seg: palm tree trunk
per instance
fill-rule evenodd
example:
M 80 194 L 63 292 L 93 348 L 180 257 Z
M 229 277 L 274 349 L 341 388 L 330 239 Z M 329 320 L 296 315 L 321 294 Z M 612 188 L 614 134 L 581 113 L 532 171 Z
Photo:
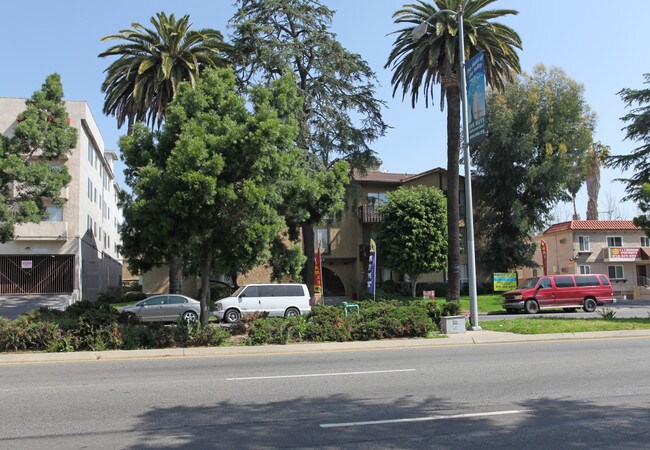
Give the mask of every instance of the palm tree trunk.
M 448 276 L 447 301 L 456 301 L 460 299 L 460 238 L 459 221 L 460 217 L 459 206 L 459 168 L 460 146 L 460 90 L 458 86 L 451 85 L 447 87 L 446 96 L 448 113 L 447 118 L 447 204 L 448 226 Z
M 314 231 L 310 223 L 304 223 L 301 227 L 302 234 L 303 250 L 304 255 L 307 257 L 303 272 L 303 281 L 307 286 L 310 294 L 313 299 L 314 291 L 314 265 L 315 261 L 314 238 Z
M 181 294 L 182 288 L 182 260 L 179 254 L 174 253 L 169 256 L 169 294 Z

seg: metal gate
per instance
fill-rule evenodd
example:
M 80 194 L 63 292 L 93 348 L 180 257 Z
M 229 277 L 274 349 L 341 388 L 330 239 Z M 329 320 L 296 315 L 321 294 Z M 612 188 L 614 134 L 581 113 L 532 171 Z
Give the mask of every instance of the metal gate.
M 51 294 L 72 293 L 74 286 L 74 255 L 0 255 L 0 294 Z

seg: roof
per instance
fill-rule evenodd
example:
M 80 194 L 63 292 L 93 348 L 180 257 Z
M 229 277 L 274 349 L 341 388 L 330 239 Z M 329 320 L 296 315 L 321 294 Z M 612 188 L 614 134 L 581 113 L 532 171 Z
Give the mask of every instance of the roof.
M 439 167 L 427 171 L 416 174 L 400 173 L 391 173 L 375 170 L 368 170 L 366 175 L 362 175 L 357 171 L 354 172 L 353 177 L 354 180 L 360 182 L 375 182 L 397 184 L 401 184 L 405 182 L 439 172 L 447 173 L 445 169 Z M 461 180 L 465 178 L 460 175 Z
M 547 230 L 542 233 L 545 234 L 550 234 L 564 231 L 577 230 L 600 231 L 598 230 L 625 231 L 638 231 L 642 228 L 635 226 L 632 220 L 603 220 L 573 220 L 552 225 Z

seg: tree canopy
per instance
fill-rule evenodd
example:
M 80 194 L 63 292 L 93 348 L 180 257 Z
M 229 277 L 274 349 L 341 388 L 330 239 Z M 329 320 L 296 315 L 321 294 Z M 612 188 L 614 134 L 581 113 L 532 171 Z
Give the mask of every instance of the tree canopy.
M 581 160 L 592 145 L 592 135 L 595 119 L 584 99 L 584 87 L 570 78 L 559 68 L 547 69 L 539 64 L 531 75 L 526 75 L 505 87 L 504 93 L 492 92 L 488 99 L 488 138 L 479 145 L 472 147 L 472 158 L 474 163 L 476 191 L 479 195 L 476 214 L 479 239 L 479 259 L 493 271 L 506 271 L 523 266 L 534 267 L 533 255 L 534 247 L 525 243 L 548 222 L 554 204 L 567 199 L 566 190 L 577 160 Z
M 11 137 L 0 136 L 0 243 L 5 243 L 13 239 L 15 225 L 30 222 L 40 222 L 48 217 L 47 206 L 62 206 L 65 201 L 60 195 L 62 188 L 66 186 L 71 179 L 63 160 L 77 142 L 77 130 L 70 126 L 63 99 L 63 90 L 59 74 L 55 73 L 47 77 L 41 89 L 35 92 L 26 102 L 26 109 L 17 118 L 18 122 Z
M 637 201 L 645 201 L 645 195 L 643 191 L 644 184 L 649 183 L 650 179 L 650 72 L 643 75 L 644 83 L 649 87 L 642 89 L 624 88 L 618 94 L 630 110 L 621 120 L 626 123 L 625 130 L 627 139 L 639 144 L 631 153 L 623 155 L 613 155 L 607 160 L 611 167 L 627 170 L 633 166 L 635 172 L 629 179 L 623 178 L 616 180 L 625 182 L 626 199 Z
M 410 94 L 413 107 L 423 93 L 426 105 L 434 100 L 434 89 L 437 84 L 440 88 L 440 107 L 447 105 L 447 173 L 448 180 L 447 199 L 448 231 L 449 242 L 448 255 L 448 279 L 447 300 L 459 300 L 460 295 L 459 169 L 460 149 L 460 59 L 458 51 L 458 14 L 439 13 L 442 9 L 462 13 L 464 33 L 465 55 L 468 60 L 483 50 L 485 54 L 485 72 L 487 84 L 498 91 L 520 71 L 519 59 L 516 50 L 521 48 L 521 39 L 514 30 L 494 20 L 500 17 L 517 14 L 516 10 L 502 9 L 485 9 L 496 0 L 439 0 L 429 3 L 420 0 L 417 4 L 408 4 L 393 14 L 395 23 L 404 27 L 393 33 L 397 35 L 385 67 L 393 70 L 392 82 L 394 95 L 401 89 L 403 98 Z M 427 31 L 419 40 L 413 39 L 413 30 L 423 23 L 429 23 Z
M 438 188 L 422 186 L 402 187 L 387 194 L 387 202 L 380 207 L 382 219 L 377 246 L 387 267 L 408 275 L 411 281 L 413 298 L 415 297 L 417 280 L 422 274 L 446 271 L 447 262 L 446 202 L 444 194 Z
M 381 116 L 382 102 L 375 98 L 375 74 L 360 56 L 345 49 L 330 30 L 334 12 L 316 0 L 237 0 L 238 10 L 229 23 L 233 28 L 233 60 L 243 84 L 275 79 L 288 72 L 294 73 L 297 88 L 302 100 L 297 110 L 299 132 L 295 140 L 298 147 L 308 152 L 307 157 L 301 159 L 304 169 L 311 171 L 313 183 L 312 195 L 302 197 L 291 209 L 295 212 L 287 216 L 290 226 L 300 227 L 302 231 L 303 250 L 307 258 L 303 279 L 313 292 L 314 239 L 312 227 L 342 208 L 343 187 L 349 182 L 348 174 L 342 171 L 344 167 L 364 171 L 380 162 L 369 145 L 388 130 Z M 343 167 L 342 160 L 349 164 Z M 302 211 L 296 214 L 296 207 Z
M 269 259 L 271 242 L 286 225 L 281 209 L 287 187 L 301 184 L 302 174 L 300 166 L 295 164 L 304 154 L 293 145 L 299 128 L 293 114 L 299 101 L 293 77 L 283 77 L 275 81 L 267 88 L 255 86 L 246 98 L 238 93 L 235 76 L 231 70 L 206 71 L 194 88 L 188 83 L 180 83 L 176 97 L 169 107 L 166 121 L 160 133 L 156 134 L 142 126 L 136 126 L 134 134 L 123 137 L 120 143 L 128 167 L 127 180 L 134 193 L 124 195 L 124 213 L 127 225 L 123 229 L 125 246 L 134 245 L 126 253 L 130 259 L 147 258 L 147 250 L 140 247 L 139 234 L 147 233 L 147 243 L 171 241 L 185 245 L 184 263 L 200 272 L 202 281 L 201 308 L 201 322 L 207 325 L 210 276 L 215 265 L 227 273 L 242 273 Z M 141 230 L 133 225 L 148 223 L 149 227 Z M 129 222 L 133 214 L 138 220 Z

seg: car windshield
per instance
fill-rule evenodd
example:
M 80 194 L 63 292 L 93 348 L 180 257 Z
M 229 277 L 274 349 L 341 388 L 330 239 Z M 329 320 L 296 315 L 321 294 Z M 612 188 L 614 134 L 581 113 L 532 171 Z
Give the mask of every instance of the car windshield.
M 532 277 L 534 278 L 529 278 L 522 281 L 517 287 L 517 289 L 529 289 L 535 287 L 539 279 L 539 277 Z
M 230 297 L 238 297 L 246 286 L 240 286 L 235 292 L 230 295 Z

